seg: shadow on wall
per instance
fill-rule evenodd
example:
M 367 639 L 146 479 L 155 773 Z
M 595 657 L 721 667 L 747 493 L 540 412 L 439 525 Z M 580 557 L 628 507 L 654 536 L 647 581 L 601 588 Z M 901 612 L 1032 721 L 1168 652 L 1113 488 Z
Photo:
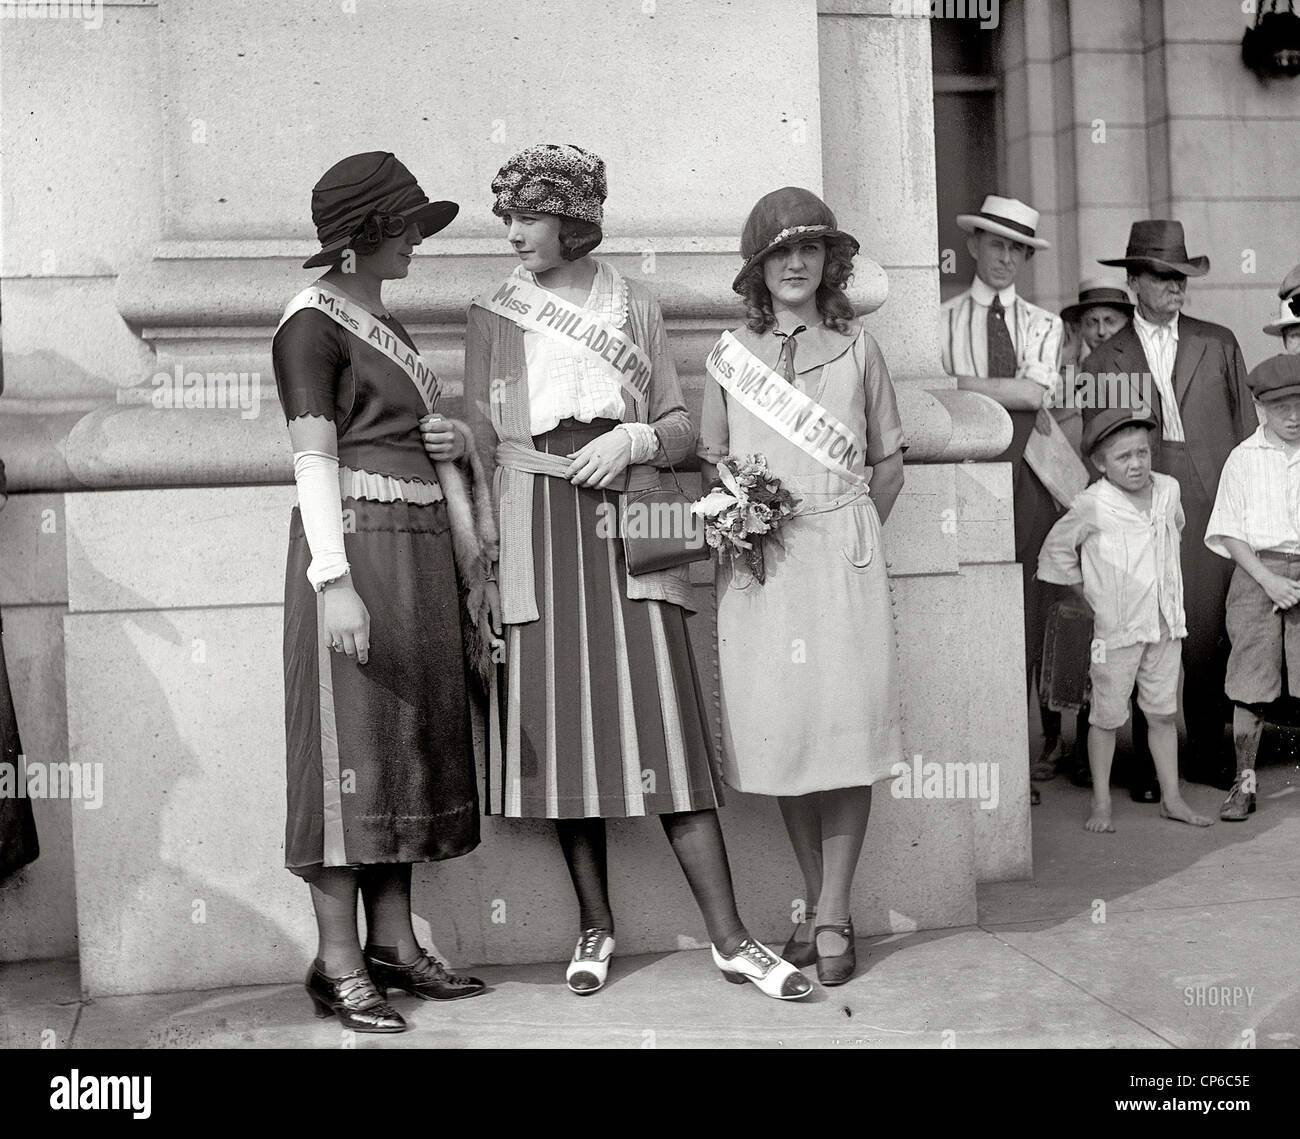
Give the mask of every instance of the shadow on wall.
M 101 994 L 196 988 L 284 979 L 284 960 L 307 961 L 314 952 L 309 906 L 288 910 L 281 890 L 265 888 L 284 876 L 279 833 L 266 834 L 261 824 L 268 794 L 281 800 L 276 820 L 283 822 L 283 758 L 274 763 L 239 710 L 264 699 L 268 676 L 241 667 L 268 607 L 151 611 L 146 608 L 69 615 L 66 621 L 69 753 L 73 763 L 103 763 L 103 806 L 97 810 L 73 809 L 83 992 Z M 122 585 L 97 573 L 71 532 L 68 551 L 81 595 L 123 595 Z M 216 838 L 231 859 L 213 866 L 209 845 Z M 206 738 L 200 751 L 189 742 L 196 733 Z M 177 714 L 184 710 L 196 716 L 188 726 Z M 129 703 L 133 715 L 120 715 L 122 703 Z

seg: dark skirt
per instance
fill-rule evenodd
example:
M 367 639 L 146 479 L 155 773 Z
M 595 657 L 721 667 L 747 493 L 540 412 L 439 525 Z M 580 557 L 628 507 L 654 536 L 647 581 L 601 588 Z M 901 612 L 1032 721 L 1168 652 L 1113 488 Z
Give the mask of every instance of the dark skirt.
M 287 754 L 286 867 L 308 878 L 316 868 L 441 860 L 469 853 L 479 842 L 478 795 L 459 616 L 459 596 L 445 503 L 417 505 L 348 499 L 354 525 L 344 539 L 353 583 L 370 615 L 370 652 L 364 666 L 328 648 L 317 595 L 305 577 L 310 555 L 298 509 L 293 510 L 287 566 L 284 647 Z
M 39 849 L 31 801 L 25 794 L 25 765 L 18 762 L 22 751 L 3 651 L 3 626 L 0 622 L 0 763 L 5 765 L 6 783 L 11 783 L 14 791 L 22 790 L 22 795 L 0 795 L 0 881 L 38 857 Z
M 626 563 L 616 526 L 601 526 L 603 506 L 617 510 L 618 494 L 576 487 L 560 478 L 537 476 L 534 481 L 533 546 L 539 621 L 507 627 L 507 658 L 501 702 L 505 730 L 489 767 L 489 813 L 518 817 L 561 818 L 637 816 L 715 808 L 722 798 L 706 708 L 689 639 L 684 610 L 668 602 L 628 600 Z M 539 450 L 568 455 L 615 426 L 614 421 L 600 420 L 587 424 L 568 419 L 533 443 Z

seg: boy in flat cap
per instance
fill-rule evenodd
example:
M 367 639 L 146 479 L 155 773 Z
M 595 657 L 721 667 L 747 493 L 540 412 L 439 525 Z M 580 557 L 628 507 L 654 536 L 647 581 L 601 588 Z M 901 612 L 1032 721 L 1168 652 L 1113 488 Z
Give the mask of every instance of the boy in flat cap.
M 1197 815 L 1182 797 L 1178 782 L 1176 711 L 1182 640 L 1186 634 L 1180 555 L 1180 535 L 1184 522 L 1177 479 L 1151 471 L 1151 434 L 1158 422 L 1146 409 L 1107 408 L 1084 425 L 1083 450 L 1103 477 L 1080 493 L 1046 538 L 1038 558 L 1038 579 L 1075 588 L 1093 609 L 1092 694 L 1087 747 L 1093 782 L 1092 805 L 1084 828 L 1093 832 L 1113 832 L 1109 779 L 1117 730 L 1128 719 L 1130 697 L 1136 681 L 1139 705 L 1147 716 L 1149 744 L 1160 786 L 1162 816 L 1197 826 L 1210 826 L 1213 820 Z
M 1282 671 L 1286 661 L 1289 695 L 1300 695 L 1300 569 L 1300 355 L 1282 354 L 1264 361 L 1250 373 L 1249 383 L 1264 420 L 1252 435 L 1232 450 L 1225 464 L 1204 541 L 1209 550 L 1236 563 L 1226 600 L 1226 626 L 1231 645 L 1224 690 L 1233 704 L 1233 733 L 1236 756 L 1236 779 L 1220 811 L 1220 819 L 1243 822 L 1256 808 L 1254 767 L 1263 728 L 1262 709 L 1281 695 Z

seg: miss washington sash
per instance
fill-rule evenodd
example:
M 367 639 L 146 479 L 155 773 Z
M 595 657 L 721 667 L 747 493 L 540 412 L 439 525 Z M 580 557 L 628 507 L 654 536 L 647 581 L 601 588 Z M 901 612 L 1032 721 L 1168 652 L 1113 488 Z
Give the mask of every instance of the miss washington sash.
M 478 297 L 473 304 L 504 317 L 526 330 L 538 332 L 586 353 L 592 361 L 618 383 L 637 401 L 644 402 L 648 393 L 651 375 L 651 364 L 643 351 L 626 335 L 589 311 L 571 303 L 521 278 L 512 277 L 501 283 L 491 296 Z
M 398 365 L 417 388 L 428 412 L 432 413 L 441 393 L 440 384 L 433 370 L 425 364 L 416 350 L 409 347 L 370 313 L 351 304 L 346 298 L 317 283 L 297 295 L 287 306 L 280 321 L 281 326 L 297 312 L 305 308 L 316 308 Z
M 801 392 L 747 349 L 729 332 L 724 332 L 706 361 L 706 370 L 730 396 L 768 425 L 827 469 L 857 486 L 866 486 L 868 479 L 854 467 L 865 460 L 865 448 L 856 434 L 810 397 Z

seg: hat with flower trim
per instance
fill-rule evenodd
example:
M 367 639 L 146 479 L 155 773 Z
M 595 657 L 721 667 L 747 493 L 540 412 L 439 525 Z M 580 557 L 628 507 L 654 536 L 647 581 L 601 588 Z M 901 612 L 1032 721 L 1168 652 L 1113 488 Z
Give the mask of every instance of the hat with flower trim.
M 743 227 L 740 252 L 745 262 L 733 283 L 733 291 L 743 294 L 745 281 L 770 253 L 779 247 L 797 241 L 824 238 L 843 238 L 852 243 L 855 255 L 860 247 L 857 239 L 839 228 L 834 213 L 815 193 L 799 187 L 785 187 L 763 195 L 752 209 Z

